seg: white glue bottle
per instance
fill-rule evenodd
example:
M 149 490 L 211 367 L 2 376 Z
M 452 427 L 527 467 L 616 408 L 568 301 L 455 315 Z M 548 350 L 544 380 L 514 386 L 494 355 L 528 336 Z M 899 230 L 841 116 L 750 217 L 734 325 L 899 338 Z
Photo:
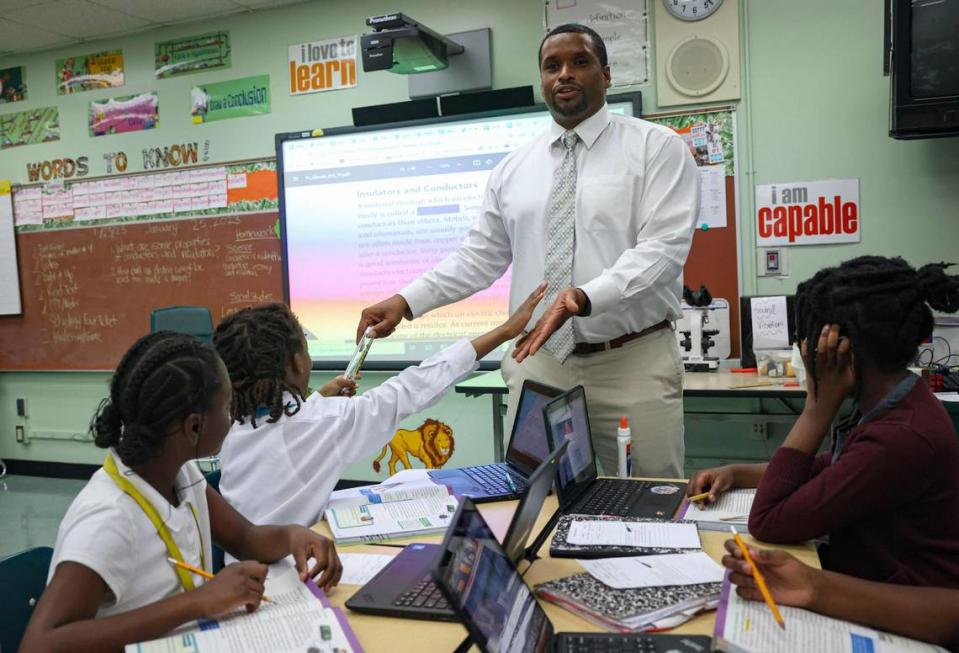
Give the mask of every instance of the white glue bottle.
M 619 426 L 617 433 L 618 459 L 618 477 L 624 479 L 629 478 L 631 473 L 631 431 L 626 416 L 621 416 Z

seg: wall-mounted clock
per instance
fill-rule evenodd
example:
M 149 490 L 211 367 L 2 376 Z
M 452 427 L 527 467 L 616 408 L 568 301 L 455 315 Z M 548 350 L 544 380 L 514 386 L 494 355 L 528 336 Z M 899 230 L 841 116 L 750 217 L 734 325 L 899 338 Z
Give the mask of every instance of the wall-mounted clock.
M 668 12 L 678 19 L 686 21 L 696 21 L 704 19 L 716 12 L 722 4 L 723 0 L 661 0 L 664 6 Z

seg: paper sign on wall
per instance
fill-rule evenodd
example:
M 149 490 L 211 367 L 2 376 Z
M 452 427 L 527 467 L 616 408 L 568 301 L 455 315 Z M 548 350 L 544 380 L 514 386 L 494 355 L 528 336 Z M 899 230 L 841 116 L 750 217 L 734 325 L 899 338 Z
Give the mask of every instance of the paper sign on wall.
M 809 245 L 859 242 L 861 238 L 859 179 L 844 179 L 807 182 L 794 182 L 755 186 L 756 208 L 757 246 L 764 247 L 778 245 Z
M 353 87 L 357 86 L 356 77 L 357 36 L 349 36 L 289 46 L 289 85 L 291 96 Z
M 789 349 L 788 318 L 787 301 L 785 296 L 772 296 L 770 297 L 754 297 L 750 299 L 753 343 L 753 350 Z

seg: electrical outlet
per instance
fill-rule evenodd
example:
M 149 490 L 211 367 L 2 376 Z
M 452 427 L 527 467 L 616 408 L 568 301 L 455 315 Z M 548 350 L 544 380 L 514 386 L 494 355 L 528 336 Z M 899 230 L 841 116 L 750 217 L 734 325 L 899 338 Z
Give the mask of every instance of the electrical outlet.
M 768 439 L 767 422 L 755 422 L 752 424 L 751 435 L 751 439 L 760 440 L 764 440 Z
M 25 433 L 25 429 L 23 425 L 16 425 L 15 429 L 16 435 L 16 441 L 19 443 L 25 443 L 26 441 Z

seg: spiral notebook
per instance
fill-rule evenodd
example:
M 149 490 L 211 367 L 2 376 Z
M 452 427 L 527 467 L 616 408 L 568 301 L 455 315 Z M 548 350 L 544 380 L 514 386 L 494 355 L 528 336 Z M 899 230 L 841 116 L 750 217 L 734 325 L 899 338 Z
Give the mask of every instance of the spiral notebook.
M 679 625 L 701 611 L 711 609 L 719 602 L 722 583 L 703 583 L 694 585 L 616 589 L 609 587 L 586 572 L 539 584 L 533 588 L 537 596 L 555 603 L 605 628 L 623 632 L 630 632 Z

